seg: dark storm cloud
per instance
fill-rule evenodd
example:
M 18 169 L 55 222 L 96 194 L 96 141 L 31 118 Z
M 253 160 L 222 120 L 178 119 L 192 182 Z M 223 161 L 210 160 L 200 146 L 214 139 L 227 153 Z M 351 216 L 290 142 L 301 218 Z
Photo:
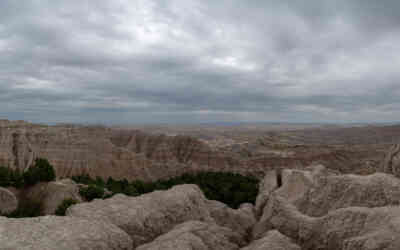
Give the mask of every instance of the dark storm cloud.
M 111 1 L 67 1 L 33 0 L 21 2 L 9 0 L 2 0 L 0 6 L 0 116 L 11 119 L 22 119 L 44 122 L 98 122 L 103 123 L 170 122 L 253 121 L 267 120 L 272 121 L 315 122 L 326 121 L 394 121 L 400 115 L 400 98 L 400 16 L 397 12 L 400 7 L 399 1 L 346 0 L 330 1 L 313 0 L 253 1 L 190 1 L 186 0 L 160 1 L 125 0 Z

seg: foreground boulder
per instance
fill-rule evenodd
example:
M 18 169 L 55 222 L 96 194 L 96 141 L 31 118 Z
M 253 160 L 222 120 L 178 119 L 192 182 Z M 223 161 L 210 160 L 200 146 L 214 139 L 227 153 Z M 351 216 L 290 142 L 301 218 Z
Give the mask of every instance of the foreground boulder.
M 244 250 L 266 250 L 264 249 L 273 250 L 301 250 L 301 248 L 297 245 L 293 243 L 291 239 L 283 235 L 278 231 L 276 230 L 271 230 L 273 231 L 268 231 L 264 237 L 258 240 L 253 242 L 248 246 L 244 248 L 241 249 Z
M 197 221 L 189 221 L 175 227 L 173 230 L 157 238 L 152 242 L 138 247 L 137 250 L 161 250 L 159 249 L 168 250 L 238 250 L 243 243 L 240 235 L 227 228 L 219 226 L 213 223 L 208 223 Z
M 209 200 L 207 203 L 211 216 L 219 226 L 221 226 L 229 228 L 235 232 L 237 232 L 244 238 L 248 237 L 251 232 L 252 227 L 255 225 L 256 221 L 254 210 L 254 206 L 251 204 L 243 204 L 237 209 L 233 209 L 222 203 L 218 201 L 213 200 Z
M 33 200 L 37 201 L 41 203 L 43 207 L 43 214 L 49 215 L 54 214 L 58 206 L 66 199 L 73 199 L 78 202 L 82 202 L 82 198 L 79 193 L 79 185 L 70 179 L 62 179 L 64 180 L 55 181 L 47 183 L 39 183 L 28 189 L 25 196 Z
M 105 221 L 113 224 L 119 227 L 130 235 L 133 241 L 134 247 L 147 243 L 159 236 L 169 231 L 177 225 L 190 220 L 196 220 L 210 222 L 214 222 L 208 209 L 204 195 L 200 189 L 195 185 L 178 185 L 166 191 L 157 191 L 137 197 L 130 197 L 120 194 L 116 195 L 111 198 L 104 200 L 95 200 L 89 203 L 83 203 L 70 207 L 67 211 L 67 215 L 74 217 L 84 218 L 93 221 Z
M 366 176 L 336 174 L 326 169 L 322 166 L 313 166 L 306 170 L 283 170 L 280 177 L 281 185 L 277 185 L 273 192 L 269 189 L 260 190 L 261 199 L 266 200 L 263 206 L 259 206 L 261 217 L 253 229 L 253 239 L 261 239 L 268 230 L 277 229 L 282 233 L 294 239 L 305 249 L 393 249 L 391 248 L 379 248 L 380 244 L 386 244 L 400 250 L 400 246 L 394 238 L 400 238 L 399 224 L 395 221 L 400 221 L 400 207 L 398 207 L 400 200 L 400 179 L 388 174 L 378 173 Z
M 336 209 L 354 206 L 367 207 L 377 207 L 393 205 L 400 205 L 400 180 L 392 175 L 377 173 L 371 175 L 363 176 L 349 174 L 341 175 L 332 172 L 319 165 L 308 168 L 308 170 L 291 170 L 287 169 L 282 171 L 282 186 L 276 187 L 273 191 L 267 190 L 267 192 L 261 189 L 259 196 L 263 197 L 256 200 L 265 200 L 272 195 L 278 195 L 284 198 L 289 202 L 293 204 L 302 212 L 308 215 L 315 216 L 321 216 Z M 266 205 L 265 201 L 263 206 L 259 205 L 259 211 Z
M 4 188 L 1 188 L 0 186 L 0 214 L 7 214 L 12 212 L 17 209 L 18 205 L 18 201 L 16 196 L 10 191 Z
M 313 249 L 336 250 L 362 250 L 366 249 L 371 250 L 391 250 L 400 249 L 400 207 L 396 206 L 381 207 L 377 208 L 355 207 L 344 208 L 333 211 L 322 217 L 313 217 L 303 214 L 293 205 L 289 203 L 282 197 L 276 196 L 271 199 L 265 211 L 268 218 L 268 224 L 267 231 L 273 228 L 278 230 L 285 235 L 293 239 L 301 246 L 303 250 Z
M 14 219 L 0 217 L 0 249 L 15 250 L 34 250 L 38 249 L 43 250 L 79 250 L 83 249 L 88 250 L 128 250 L 132 249 L 132 242 L 129 236 L 115 225 L 109 224 L 99 221 L 89 221 L 81 219 L 67 217 L 45 216 L 45 217 Z

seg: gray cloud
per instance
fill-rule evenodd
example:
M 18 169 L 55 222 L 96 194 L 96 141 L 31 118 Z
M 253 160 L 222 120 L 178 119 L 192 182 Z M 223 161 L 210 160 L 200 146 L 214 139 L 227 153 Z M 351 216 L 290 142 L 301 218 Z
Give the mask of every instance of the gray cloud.
M 22 119 L 38 122 L 84 122 L 117 123 L 160 122 L 266 121 L 317 122 L 396 121 L 400 114 L 400 30 L 399 1 L 376 2 L 371 0 L 331 1 L 320 0 L 248 1 L 231 0 L 215 1 L 198 1 L 186 0 L 158 1 L 127 0 L 111 1 L 100 0 L 94 1 L 26 1 L 22 4 L 11 0 L 2 0 L 0 6 L 0 117 L 12 119 Z

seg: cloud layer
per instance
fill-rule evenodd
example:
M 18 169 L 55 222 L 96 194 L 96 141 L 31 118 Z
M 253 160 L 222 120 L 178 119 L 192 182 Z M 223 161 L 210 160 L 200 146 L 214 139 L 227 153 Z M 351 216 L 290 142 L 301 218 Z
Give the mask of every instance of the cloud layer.
M 270 121 L 309 122 L 372 122 L 397 121 L 400 114 L 400 1 L 350 0 L 325 1 L 321 0 L 243 1 L 239 0 L 203 1 L 182 0 L 160 1 L 153 0 L 77 1 L 28 0 L 23 3 L 11 0 L 1 0 L 0 8 L 0 117 L 43 122 L 137 123 L 160 122 Z

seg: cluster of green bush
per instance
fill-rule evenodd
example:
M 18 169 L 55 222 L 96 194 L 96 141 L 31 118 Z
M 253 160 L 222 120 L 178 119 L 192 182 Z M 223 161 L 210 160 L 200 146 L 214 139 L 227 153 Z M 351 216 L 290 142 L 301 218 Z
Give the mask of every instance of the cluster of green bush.
M 7 167 L 0 167 L 0 186 L 7 187 L 13 187 L 20 188 L 24 186 L 31 186 L 39 182 L 47 182 L 55 180 L 56 177 L 54 169 L 52 165 L 45 159 L 39 158 L 35 160 L 35 164 L 28 169 L 28 170 L 23 173 L 18 169 L 15 170 Z
M 187 174 L 166 180 L 162 180 L 151 182 L 134 181 L 130 182 L 126 180 L 115 180 L 111 177 L 104 181 L 101 177 L 92 178 L 87 175 L 75 176 L 71 178 L 76 182 L 88 185 L 87 187 L 81 189 L 80 194 L 89 201 L 96 198 L 106 198 L 112 195 L 105 195 L 104 189 L 109 190 L 112 194 L 121 193 L 131 196 L 135 196 L 151 192 L 157 190 L 164 190 L 176 185 L 185 184 L 195 184 L 199 186 L 207 198 L 213 200 L 217 200 L 222 202 L 233 208 L 238 208 L 243 203 L 254 203 L 258 192 L 258 185 L 259 181 L 255 178 L 244 176 L 238 174 L 218 172 L 202 172 L 195 174 Z
M 74 199 L 70 198 L 68 199 L 64 199 L 62 203 L 58 206 L 55 212 L 55 215 L 61 216 L 65 216 L 66 215 L 66 211 L 69 207 L 78 203 L 78 201 Z

